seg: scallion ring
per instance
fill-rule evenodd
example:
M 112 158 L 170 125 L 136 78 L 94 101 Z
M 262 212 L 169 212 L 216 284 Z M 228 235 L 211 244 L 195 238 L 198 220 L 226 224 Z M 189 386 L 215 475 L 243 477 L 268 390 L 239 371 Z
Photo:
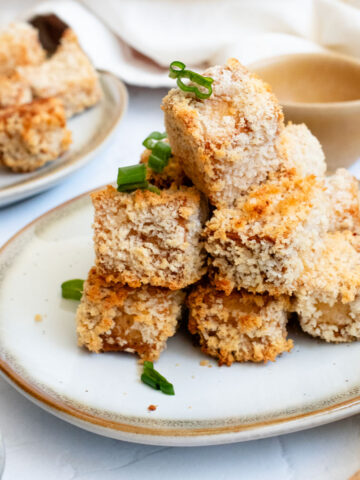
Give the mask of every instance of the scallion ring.
M 162 140 L 165 138 L 167 138 L 167 134 L 166 132 L 162 133 L 157 131 L 154 131 L 144 140 L 142 144 L 147 148 L 151 150 L 152 150 L 158 141 Z
M 190 70 L 185 69 L 186 66 L 183 62 L 175 61 L 170 64 L 169 70 L 170 68 L 169 78 L 177 78 L 177 84 L 180 89 L 186 92 L 191 92 L 195 94 L 197 98 L 202 99 L 206 99 L 210 97 L 212 93 L 212 84 L 214 80 L 210 77 L 205 77 L 197 73 Z M 182 82 L 181 78 L 188 78 L 192 82 L 197 84 L 207 90 L 206 92 L 200 90 L 198 86 L 192 85 L 187 85 Z

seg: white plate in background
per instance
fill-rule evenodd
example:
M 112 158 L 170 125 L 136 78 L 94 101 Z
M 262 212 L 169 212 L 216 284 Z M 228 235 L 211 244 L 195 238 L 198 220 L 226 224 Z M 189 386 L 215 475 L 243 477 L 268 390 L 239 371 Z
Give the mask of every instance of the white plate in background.
M 68 151 L 57 159 L 30 173 L 15 173 L 0 164 L 0 207 L 1 207 L 41 192 L 51 187 L 87 163 L 97 154 L 113 132 L 125 113 L 128 99 L 126 87 L 119 79 L 112 74 L 104 71 L 99 71 L 100 79 L 104 95 L 97 105 L 68 120 L 68 128 L 72 131 L 73 141 Z
M 167 396 L 144 385 L 140 380 L 141 369 L 134 355 L 123 353 L 92 354 L 77 347 L 75 328 L 77 302 L 61 299 L 60 286 L 65 279 L 85 278 L 94 261 L 91 227 L 93 212 L 89 195 L 85 194 L 60 206 L 44 215 L 23 229 L 0 250 L 0 370 L 5 379 L 30 400 L 51 413 L 77 426 L 108 437 L 142 443 L 176 446 L 210 445 L 243 441 L 287 433 L 328 423 L 360 412 L 360 342 L 349 344 L 327 344 L 305 335 L 296 329 L 289 329 L 295 345 L 291 353 L 282 355 L 274 364 L 234 364 L 230 367 L 218 367 L 215 361 L 203 355 L 183 331 L 168 341 L 168 346 L 155 367 L 174 384 L 176 396 Z M 158 406 L 154 412 L 147 411 L 150 404 Z M 206 358 L 211 368 L 199 365 Z M 39 313 L 43 321 L 34 321 Z

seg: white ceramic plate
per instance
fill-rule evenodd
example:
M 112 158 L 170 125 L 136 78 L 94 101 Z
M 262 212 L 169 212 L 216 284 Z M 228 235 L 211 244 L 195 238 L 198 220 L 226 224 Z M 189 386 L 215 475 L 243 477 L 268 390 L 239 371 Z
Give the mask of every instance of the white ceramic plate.
M 68 152 L 54 161 L 33 172 L 24 174 L 15 173 L 0 165 L 0 207 L 28 197 L 49 188 L 90 161 L 110 137 L 111 134 L 120 121 L 127 107 L 127 91 L 125 85 L 116 77 L 112 74 L 103 71 L 99 73 L 104 96 L 98 105 L 70 119 L 68 124 L 73 136 L 73 142 Z
M 168 347 L 155 367 L 175 385 L 176 395 L 171 398 L 140 383 L 140 367 L 135 356 L 123 353 L 91 354 L 77 347 L 75 329 L 75 313 L 77 302 L 61 299 L 60 282 L 73 278 L 85 278 L 94 261 L 91 226 L 93 214 L 89 195 L 84 195 L 49 212 L 25 228 L 6 244 L 0 252 L 0 369 L 4 377 L 23 394 L 41 407 L 63 419 L 88 430 L 110 437 L 144 443 L 164 445 L 207 445 L 249 440 L 304 429 L 340 419 L 360 411 L 360 344 L 329 345 L 306 336 L 295 329 L 289 333 L 296 343 L 292 352 L 267 365 L 235 364 L 231 367 L 219 367 L 210 359 L 211 368 L 199 364 L 205 358 L 185 333 L 180 332 L 168 342 Z M 151 403 L 158 407 L 150 413 L 147 408 Z M 42 315 L 42 322 L 34 321 L 37 314 Z

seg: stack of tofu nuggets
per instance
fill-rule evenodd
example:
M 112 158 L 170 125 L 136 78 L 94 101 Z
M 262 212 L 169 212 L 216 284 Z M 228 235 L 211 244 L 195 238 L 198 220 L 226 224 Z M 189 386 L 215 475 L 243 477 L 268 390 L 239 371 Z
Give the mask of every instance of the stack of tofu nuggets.
M 98 102 L 101 97 L 101 90 L 96 72 L 80 46 L 74 32 L 68 28 L 64 28 L 55 51 L 50 57 L 40 42 L 38 30 L 28 23 L 17 22 L 10 25 L 0 32 L 0 163 L 16 172 L 30 172 L 57 158 L 68 149 L 71 143 L 71 134 L 66 125 L 66 119 Z
M 209 68 L 203 75 L 214 79 L 212 96 L 201 100 L 177 88 L 171 90 L 163 100 L 166 130 L 173 155 L 168 166 L 159 174 L 149 171 L 149 180 L 163 189 L 161 195 L 139 190 L 132 193 L 119 193 L 111 187 L 93 194 L 96 265 L 90 272 L 77 314 L 79 343 L 92 351 L 123 350 L 138 353 L 142 359 L 156 360 L 163 349 L 167 338 L 175 333 L 185 295 L 188 309 L 188 328 L 199 340 L 202 351 L 218 359 L 220 364 L 230 365 L 235 361 L 265 362 L 291 350 L 293 342 L 286 337 L 288 316 L 296 311 L 302 330 L 330 342 L 345 342 L 360 339 L 360 244 L 358 240 L 360 215 L 357 180 L 343 169 L 325 178 L 326 164 L 321 146 L 305 125 L 285 125 L 281 108 L 269 87 L 236 60 L 230 59 L 226 65 Z M 147 163 L 150 151 L 145 151 L 140 162 Z

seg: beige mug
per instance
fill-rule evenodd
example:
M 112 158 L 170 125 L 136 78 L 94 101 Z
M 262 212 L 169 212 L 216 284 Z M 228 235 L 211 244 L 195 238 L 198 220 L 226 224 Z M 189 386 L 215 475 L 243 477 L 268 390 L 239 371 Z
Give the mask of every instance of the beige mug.
M 329 170 L 333 170 L 340 167 L 348 167 L 360 157 L 360 61 L 343 55 L 328 53 L 312 53 L 310 54 L 301 54 L 283 55 L 262 60 L 250 65 L 249 68 L 254 71 L 264 80 L 271 85 L 273 91 L 278 98 L 283 107 L 286 121 L 291 121 L 295 123 L 305 123 L 322 144 Z

